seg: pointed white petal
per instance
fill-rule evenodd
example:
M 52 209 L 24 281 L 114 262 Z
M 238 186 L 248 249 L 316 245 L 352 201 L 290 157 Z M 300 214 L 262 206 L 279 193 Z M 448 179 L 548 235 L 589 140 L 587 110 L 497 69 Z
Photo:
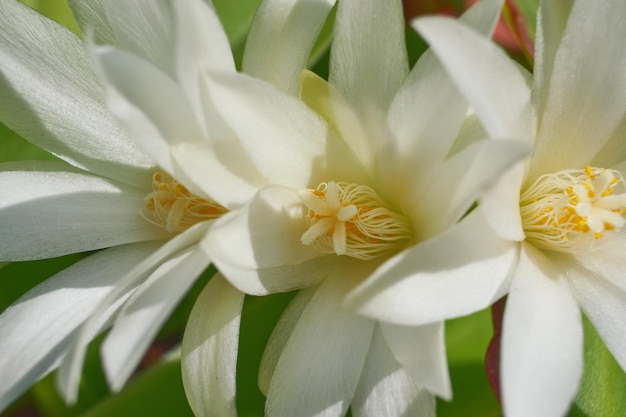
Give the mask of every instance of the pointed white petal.
M 498 179 L 521 159 L 529 155 L 532 150 L 529 146 L 519 141 L 504 141 L 484 140 L 472 144 L 445 161 L 440 168 L 432 173 L 435 176 L 414 199 L 415 203 L 414 227 L 418 228 L 418 234 L 423 238 L 429 238 L 447 229 L 461 218 L 478 198 L 484 190 L 496 183 Z
M 618 231 L 612 232 L 602 239 L 607 239 L 607 242 L 602 242 L 597 249 L 585 253 L 577 254 L 575 260 L 571 260 L 572 264 L 574 262 L 594 272 L 608 280 L 623 291 L 626 291 L 626 273 L 622 262 L 624 253 L 626 253 L 626 230 L 623 229 Z
M 310 185 L 312 173 L 323 162 L 326 151 L 328 128 L 313 112 L 297 99 L 281 92 L 271 85 L 243 74 L 207 73 L 205 79 L 210 96 L 215 108 L 236 135 L 261 174 L 272 184 L 277 184 L 303 188 Z
M 383 2 L 375 0 L 346 0 L 339 2 L 335 24 L 331 51 L 329 80 L 344 96 L 366 126 L 365 130 L 370 136 L 370 140 L 375 140 L 380 134 L 389 105 L 408 73 L 408 62 L 405 44 L 405 26 L 401 0 L 390 0 Z M 375 150 L 375 143 L 370 147 Z
M 179 302 L 210 262 L 205 252 L 196 246 L 189 249 L 164 263 L 142 284 L 133 293 L 119 313 L 110 332 L 101 347 L 104 371 L 111 388 L 116 391 L 122 388 L 150 345 L 157 332 Z
M 145 59 L 155 65 L 162 71 L 175 78 L 176 73 L 174 55 L 174 17 L 169 2 L 161 0 L 135 0 L 131 2 L 118 0 L 103 2 L 107 18 L 119 43 L 124 49 Z
M 459 88 L 473 107 L 491 137 L 496 138 L 510 138 L 530 140 L 535 128 L 535 117 L 530 106 L 530 89 L 521 71 L 506 54 L 487 38 L 461 23 L 448 18 L 436 17 L 415 19 L 413 25 L 428 42 L 430 46 Z
M 392 323 L 415 326 L 469 314 L 485 308 L 501 295 L 506 286 L 506 280 L 518 256 L 517 244 L 498 238 L 485 223 L 479 212 L 475 211 L 449 230 L 436 237 L 410 248 L 386 262 L 346 298 L 346 306 L 370 317 Z
M 270 383 L 266 406 L 266 416 L 271 417 L 300 415 L 326 417 L 339 417 L 344 415 L 351 402 L 360 376 L 370 343 L 374 322 L 344 310 L 340 306 L 340 301 L 346 291 L 355 281 L 354 276 L 338 276 L 324 281 L 303 312 L 281 355 Z M 306 384 L 298 384 L 293 381 L 306 381 Z M 344 273 L 349 274 L 350 269 L 344 269 Z
M 59 162 L 29 162 L 25 163 L 9 163 L 0 165 L 0 182 L 4 185 L 3 194 L 0 200 L 0 227 L 2 231 L 0 259 L 9 260 L 32 260 L 103 248 L 138 241 L 161 239 L 170 236 L 164 230 L 151 224 L 141 217 L 140 210 L 145 204 L 143 200 L 147 192 L 121 183 L 84 173 Z
M 451 400 L 452 394 L 447 364 L 443 322 L 416 327 L 401 326 L 385 323 L 380 324 L 381 331 L 390 350 L 395 358 L 411 376 L 415 384 L 444 399 Z
M 284 311 L 276 325 L 265 348 L 259 368 L 258 379 L 259 390 L 267 397 L 270 383 L 279 359 L 287 342 L 299 320 L 302 313 L 317 290 L 317 286 L 300 290 Z
M 218 268 L 235 287 L 248 294 L 261 295 L 276 292 L 289 291 L 317 284 L 326 277 L 338 258 L 334 255 L 325 255 L 311 246 L 301 243 L 301 237 L 308 228 L 302 203 L 296 190 L 276 186 L 263 189 L 243 208 L 226 214 L 216 221 L 211 228 L 209 235 L 202 243 L 210 257 Z
M 71 8 L 73 15 L 77 22 L 83 33 L 91 33 L 97 43 L 101 44 L 118 45 L 117 39 L 116 39 L 105 12 L 105 4 L 108 0 L 68 0 L 68 4 Z
M 377 327 L 374 332 L 368 354 L 352 405 L 352 412 L 355 417 L 375 417 L 382 416 L 389 417 L 418 416 L 422 417 L 435 416 L 435 398 L 425 390 L 418 388 L 408 372 L 400 366 L 394 357 L 381 333 L 380 328 Z
M 182 367 L 183 381 L 188 401 L 196 416 L 203 417 L 236 417 L 235 390 L 239 330 L 244 294 L 233 288 L 220 274 L 216 274 L 207 285 L 198 298 L 188 320 L 182 344 Z
M 565 415 L 577 391 L 583 368 L 583 343 L 582 324 L 579 309 L 569 289 L 568 284 L 544 255 L 532 246 L 522 243 L 522 253 L 507 302 L 503 325 L 501 352 L 501 388 L 504 412 L 508 417 L 547 416 Z
M 336 0 L 267 0 L 262 2 L 251 25 L 246 44 L 242 66 L 244 72 L 273 84 L 280 89 L 292 95 L 297 95 L 299 74 L 305 68 L 311 50 L 328 15 Z
M 117 285 L 96 307 L 91 317 L 84 322 L 71 342 L 67 354 L 63 360 L 57 374 L 57 387 L 67 402 L 76 402 L 78 387 L 83 362 L 87 345 L 102 328 L 102 324 L 96 319 L 106 311 L 117 312 L 119 306 L 115 306 L 115 301 L 122 295 L 139 285 L 145 278 L 153 272 L 164 262 L 199 241 L 206 233 L 210 222 L 203 222 L 174 237 L 159 249 L 140 262 L 131 270 L 120 278 Z
M 554 66 L 547 96 L 530 176 L 534 178 L 544 173 L 585 166 L 602 147 L 626 115 L 626 90 L 615 87 L 626 84 L 626 73 L 620 69 L 626 67 L 626 58 L 621 40 L 626 37 L 626 28 L 622 21 L 626 13 L 626 2 L 617 2 L 611 7 L 599 7 L 593 2 L 574 2 L 561 43 L 554 59 Z
M 0 386 L 0 410 L 4 409 L 23 392 L 57 365 L 64 354 L 74 332 L 83 321 L 92 314 L 96 306 L 117 283 L 120 277 L 156 249 L 157 243 L 139 243 L 105 250 L 90 256 L 60 272 L 28 292 L 0 315 L 0 372 L 2 379 Z
M 30 141 L 76 166 L 132 184 L 148 184 L 150 174 L 147 170 L 153 162 L 135 147 L 107 110 L 104 101 L 103 89 L 97 81 L 97 76 L 80 40 L 66 29 L 43 17 L 17 1 L 1 1 L 0 8 L 0 71 L 2 75 L 0 81 L 0 118 L 4 124 Z

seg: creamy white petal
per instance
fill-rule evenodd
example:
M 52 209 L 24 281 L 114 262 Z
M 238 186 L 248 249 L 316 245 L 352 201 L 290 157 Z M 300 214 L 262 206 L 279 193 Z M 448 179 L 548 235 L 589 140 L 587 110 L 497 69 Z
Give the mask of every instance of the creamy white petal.
M 392 156 L 396 160 L 393 164 L 381 162 L 380 166 L 387 171 L 397 167 L 396 176 L 407 175 L 407 169 L 411 170 L 411 178 L 424 178 L 428 172 L 446 157 L 464 120 L 468 104 L 462 97 L 453 83 L 444 70 L 432 51 L 427 51 L 420 57 L 394 99 L 389 112 L 389 123 L 393 133 L 393 142 L 388 145 L 396 149 Z M 490 0 L 479 2 L 459 19 L 489 37 L 494 28 L 502 6 L 502 0 Z
M 484 191 L 495 184 L 499 178 L 521 159 L 529 155 L 532 150 L 529 146 L 519 141 L 499 140 L 484 140 L 472 144 L 445 161 L 438 170 L 432 172 L 430 182 L 414 196 L 413 201 L 414 208 L 413 223 L 421 239 L 430 238 L 447 229 L 461 218 Z
M 584 167 L 607 141 L 626 114 L 626 90 L 617 86 L 626 85 L 626 73 L 620 69 L 626 67 L 626 57 L 621 40 L 626 37 L 626 26 L 622 23 L 626 12 L 626 2 L 616 2 L 609 7 L 598 7 L 594 1 L 578 1 L 573 4 L 568 22 L 555 58 L 544 110 L 537 141 L 535 157 L 532 162 L 530 175 L 533 179 L 544 173 Z
M 283 312 L 279 320 L 275 326 L 264 350 L 258 373 L 258 383 L 260 391 L 266 396 L 268 392 L 271 379 L 279 359 L 287 342 L 299 320 L 302 313 L 317 290 L 317 287 L 311 287 L 299 291 Z
M 78 327 L 93 311 L 95 307 L 116 284 L 120 277 L 157 248 L 157 244 L 150 242 L 122 246 L 102 251 L 90 256 L 63 270 L 28 292 L 0 315 L 0 373 L 3 381 L 0 385 L 0 410 L 4 409 L 22 393 L 57 365 L 64 354 L 73 334 Z
M 160 69 L 174 78 L 176 73 L 174 55 L 174 18 L 169 0 L 111 0 L 103 3 L 107 18 L 119 43 L 126 50 L 144 58 L 154 64 Z
M 196 246 L 165 262 L 143 283 L 137 288 L 126 302 L 117 316 L 112 328 L 101 347 L 103 367 L 110 386 L 114 391 L 121 389 L 131 375 L 149 347 L 161 326 L 169 316 L 179 302 L 210 262 L 205 252 Z
M 422 417 L 435 416 L 435 398 L 425 390 L 417 387 L 415 382 L 406 370 L 402 368 L 394 358 L 378 326 L 374 332 L 368 354 L 352 405 L 352 414 L 356 417 L 377 417 L 382 416 L 389 417 L 418 416 Z
M 289 291 L 317 284 L 328 275 L 338 258 L 334 255 L 324 255 L 312 247 L 301 243 L 301 237 L 308 228 L 302 203 L 296 190 L 276 186 L 262 189 L 245 207 L 226 214 L 213 223 L 208 237 L 202 243 L 213 262 L 234 286 L 246 293 L 256 295 L 264 295 L 274 292 Z
M 444 327 L 443 322 L 435 323 L 417 327 L 401 326 L 380 322 L 380 328 L 387 344 L 394 357 L 409 374 L 416 385 L 446 400 L 451 400 L 452 392 L 449 375 L 446 354 Z
M 565 280 L 543 254 L 530 245 L 523 244 L 520 260 L 506 304 L 501 345 L 501 388 L 504 414 L 510 417 L 536 417 L 565 415 L 577 391 L 583 368 L 583 336 L 580 312 Z
M 98 47 L 95 51 L 101 69 L 108 83 L 110 109 L 119 119 L 134 140 L 163 168 L 172 172 L 172 165 L 168 144 L 203 140 L 203 135 L 188 102 L 179 85 L 153 65 L 135 55 L 110 47 Z
M 143 200 L 147 191 L 73 169 L 60 162 L 45 162 L 8 163 L 0 165 L 0 182 L 4 184 L 3 195 L 0 201 L 0 227 L 2 231 L 0 259 L 17 261 L 39 259 L 103 248 L 133 242 L 166 238 L 171 235 L 141 218 L 140 210 L 145 204 Z
M 199 84 L 202 70 L 206 68 L 230 72 L 235 72 L 235 66 L 229 43 L 220 21 L 212 7 L 202 0 L 176 0 L 172 2 L 176 34 L 176 63 L 177 79 L 191 105 L 198 120 L 203 120 L 204 111 L 201 102 Z M 208 123 L 202 126 L 206 133 L 210 127 Z
M 135 185 L 149 184 L 150 174 L 147 170 L 152 164 L 151 160 L 136 148 L 106 109 L 103 89 L 98 83 L 96 74 L 80 40 L 68 30 L 45 18 L 17 1 L 2 1 L 0 5 L 0 80 L 0 120 L 11 129 L 40 147 L 79 167 Z
M 459 88 L 473 107 L 491 137 L 530 140 L 535 128 L 535 117 L 530 104 L 530 90 L 525 77 L 518 66 L 500 49 L 487 38 L 461 23 L 448 18 L 438 17 L 428 17 L 414 20 L 413 25 L 428 42 L 430 46 Z
M 612 232 L 603 238 L 608 242 L 603 242 L 594 250 L 584 253 L 578 254 L 574 257 L 567 259 L 569 265 L 575 266 L 579 264 L 603 277 L 622 290 L 626 292 L 626 271 L 621 263 L 626 252 L 626 230 L 621 230 Z
M 576 299 L 622 368 L 626 370 L 626 323 L 623 319 L 626 315 L 626 291 L 606 280 L 601 276 L 579 267 L 569 267 L 566 275 Z
M 196 301 L 187 323 L 182 345 L 182 367 L 183 381 L 188 401 L 196 416 L 201 417 L 209 416 L 222 417 L 237 417 L 235 400 L 236 380 L 236 369 L 240 319 L 245 295 L 234 288 L 218 273 L 209 282 Z
M 331 51 L 329 80 L 343 95 L 359 116 L 368 136 L 370 151 L 375 151 L 387 111 L 392 100 L 408 73 L 408 62 L 406 50 L 402 5 L 401 0 L 390 0 L 383 2 L 376 0 L 346 0 L 339 2 L 335 24 Z
M 590 162 L 589 165 L 599 167 L 612 167 L 625 161 L 626 161 L 626 141 L 623 140 L 626 136 L 626 115 L 613 133 L 602 149 L 601 148 Z
M 266 416 L 271 417 L 304 415 L 322 417 L 343 416 L 351 403 L 367 354 L 374 326 L 374 322 L 344 310 L 340 307 L 340 301 L 349 287 L 355 284 L 355 276 L 350 276 L 350 270 L 347 268 L 343 271 L 347 276 L 336 276 L 323 282 L 303 312 L 281 355 L 270 383 L 266 406 Z M 306 380 L 306 386 L 293 382 Z
M 345 305 L 367 316 L 392 323 L 415 326 L 469 314 L 485 308 L 501 295 L 518 254 L 517 243 L 502 240 L 491 231 L 478 211 L 474 211 L 458 224 L 438 236 L 410 248 L 387 261 L 347 297 Z
M 247 39 L 242 65 L 243 71 L 254 77 L 262 79 L 272 84 L 291 95 L 297 95 L 298 89 L 298 81 L 301 70 L 305 68 L 312 48 L 326 19 L 336 0 L 266 0 L 261 3 L 250 28 Z
M 68 0 L 67 2 L 71 9 L 75 19 L 83 33 L 91 34 L 96 42 L 100 44 L 119 45 L 116 39 L 105 12 L 105 4 L 107 0 Z
M 325 152 L 328 127 L 299 100 L 281 92 L 271 85 L 243 74 L 212 73 L 205 78 L 209 85 L 209 90 L 216 109 L 233 130 L 257 168 L 271 184 L 278 184 L 302 188 L 308 186 L 314 169 L 323 169 L 321 161 Z
M 131 270 L 119 279 L 118 284 L 96 307 L 91 317 L 86 320 L 78 330 L 69 347 L 68 352 L 62 362 L 57 375 L 57 386 L 64 398 L 71 403 L 76 401 L 81 370 L 87 345 L 102 328 L 102 324 L 96 320 L 102 313 L 110 310 L 117 313 L 118 307 L 113 304 L 119 297 L 134 288 L 159 267 L 161 263 L 199 241 L 207 232 L 209 222 L 203 222 L 174 237 L 152 254 L 141 261 Z

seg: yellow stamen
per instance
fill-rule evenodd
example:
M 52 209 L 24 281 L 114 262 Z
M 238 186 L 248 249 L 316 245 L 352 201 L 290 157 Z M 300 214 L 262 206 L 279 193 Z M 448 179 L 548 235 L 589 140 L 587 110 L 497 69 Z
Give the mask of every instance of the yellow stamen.
M 200 222 L 217 218 L 228 210 L 215 202 L 204 199 L 193 194 L 185 187 L 168 174 L 163 172 L 156 172 L 153 176 L 153 191 L 145 197 L 145 207 L 139 212 L 148 221 L 163 228 L 169 232 L 181 232 Z

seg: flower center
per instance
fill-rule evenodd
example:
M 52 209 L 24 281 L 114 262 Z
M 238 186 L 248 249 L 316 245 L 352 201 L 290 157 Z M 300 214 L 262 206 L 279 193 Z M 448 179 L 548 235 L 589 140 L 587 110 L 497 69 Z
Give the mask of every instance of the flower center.
M 228 210 L 215 202 L 206 200 L 191 193 L 181 184 L 168 174 L 163 172 L 156 172 L 153 176 L 153 191 L 144 198 L 146 205 L 140 212 L 145 219 L 169 232 L 182 232 L 197 223 L 208 220 L 217 218 Z
M 321 252 L 349 256 L 363 260 L 368 260 L 403 247 L 413 235 L 409 222 L 405 217 L 392 210 L 370 187 L 348 183 L 336 183 L 332 181 L 327 183 L 322 183 L 315 189 L 301 190 L 299 194 L 308 211 L 307 221 L 310 227 L 301 237 L 302 244 L 312 245 Z
M 584 170 L 566 170 L 553 174 L 543 175 L 527 190 L 522 195 L 520 201 L 522 219 L 527 240 L 538 247 L 563 252 L 580 252 L 589 250 L 612 231 L 623 227 L 626 213 L 626 188 L 623 177 L 618 171 L 587 166 Z

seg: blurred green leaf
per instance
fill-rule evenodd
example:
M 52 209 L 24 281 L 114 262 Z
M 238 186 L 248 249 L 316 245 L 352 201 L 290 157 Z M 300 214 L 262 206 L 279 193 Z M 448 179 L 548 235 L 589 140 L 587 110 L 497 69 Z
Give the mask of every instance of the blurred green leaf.
M 605 345 L 592 324 L 585 316 L 584 321 L 585 355 L 584 373 L 579 392 L 576 398 L 574 406 L 570 412 L 569 417 L 599 417 L 626 416 L 626 375 Z
M 74 19 L 66 0 L 20 0 L 24 3 L 37 10 L 44 15 L 67 27 L 78 35 L 80 31 Z
M 235 1 L 229 0 L 212 0 L 213 4 L 228 37 L 233 53 L 237 67 L 240 68 L 246 39 L 252 20 L 261 1 L 262 0 L 239 0 Z
M 528 34 L 534 39 L 536 27 L 536 20 L 539 4 L 539 0 L 513 0 L 514 5 L 517 7 L 523 18 L 527 29 Z
M 56 160 L 57 158 L 53 155 L 33 145 L 8 128 L 4 124 L 0 123 L 0 162 L 3 162 L 19 160 Z

